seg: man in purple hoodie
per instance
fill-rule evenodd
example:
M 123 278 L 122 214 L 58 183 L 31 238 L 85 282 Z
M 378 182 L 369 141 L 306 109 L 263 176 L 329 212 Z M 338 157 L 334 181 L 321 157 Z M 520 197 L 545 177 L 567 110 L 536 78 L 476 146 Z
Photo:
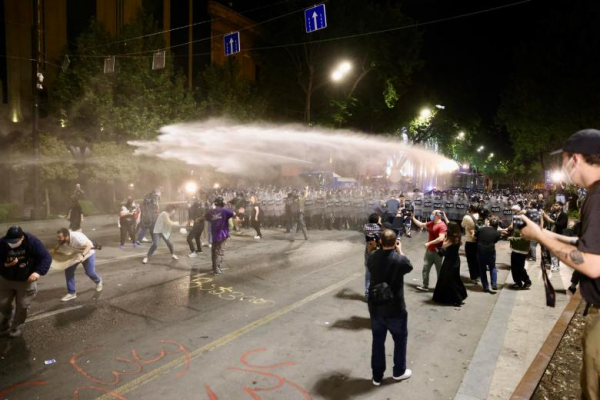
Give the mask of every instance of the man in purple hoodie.
M 212 243 L 211 252 L 213 273 L 216 275 L 222 274 L 221 266 L 223 261 L 226 240 L 229 238 L 229 220 L 235 215 L 233 211 L 226 208 L 224 208 L 224 201 L 222 197 L 218 197 L 214 202 L 215 208 L 208 211 L 205 218 L 206 221 L 210 222 L 212 237 Z
M 21 336 L 29 307 L 37 292 L 37 280 L 42 276 L 46 275 L 52 262 L 51 256 L 39 239 L 32 235 L 24 232 L 20 226 L 13 226 L 8 229 L 6 236 L 0 239 L 0 336 L 9 335 L 12 339 Z M 13 300 L 15 304 L 15 311 L 13 316 Z

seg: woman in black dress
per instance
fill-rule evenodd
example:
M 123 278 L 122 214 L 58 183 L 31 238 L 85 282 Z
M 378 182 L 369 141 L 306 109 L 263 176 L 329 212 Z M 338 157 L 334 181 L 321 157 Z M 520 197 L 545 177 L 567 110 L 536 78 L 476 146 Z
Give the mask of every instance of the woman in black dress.
M 446 237 L 443 244 L 443 250 L 445 254 L 443 262 L 433 296 L 433 300 L 439 303 L 455 305 L 460 307 L 463 301 L 467 296 L 466 289 L 460 277 L 460 263 L 459 250 L 461 243 L 461 233 L 459 225 L 455 222 L 449 222 Z

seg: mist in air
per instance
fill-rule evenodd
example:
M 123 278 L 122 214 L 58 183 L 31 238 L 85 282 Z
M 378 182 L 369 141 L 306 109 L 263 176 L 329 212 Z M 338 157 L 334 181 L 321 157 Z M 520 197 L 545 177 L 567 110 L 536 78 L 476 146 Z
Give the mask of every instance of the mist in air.
M 296 165 L 305 170 L 316 170 L 332 164 L 336 166 L 335 172 L 342 174 L 350 165 L 352 170 L 385 173 L 387 165 L 391 174 L 409 166 L 411 175 L 436 175 L 450 172 L 458 168 L 455 162 L 436 153 L 417 146 L 410 146 L 394 138 L 362 134 L 346 130 L 338 130 L 294 124 L 280 125 L 264 123 L 241 124 L 221 119 L 211 119 L 203 122 L 184 123 L 166 126 L 160 129 L 161 133 L 155 141 L 131 141 L 130 144 L 137 147 L 135 154 L 183 161 L 191 165 L 212 167 L 218 172 L 242 176 L 263 176 L 281 165 Z

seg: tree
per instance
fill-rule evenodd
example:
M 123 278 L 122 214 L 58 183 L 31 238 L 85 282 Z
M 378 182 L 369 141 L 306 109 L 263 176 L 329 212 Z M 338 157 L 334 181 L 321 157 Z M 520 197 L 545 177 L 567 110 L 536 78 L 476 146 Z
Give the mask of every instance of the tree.
M 245 121 L 255 119 L 259 119 L 265 115 L 266 109 L 266 103 L 255 87 L 241 72 L 238 64 L 234 58 L 229 58 L 223 66 L 212 64 L 203 72 L 199 80 L 200 84 L 196 91 L 196 95 L 202 111 L 206 116 L 220 116 Z
M 149 36 L 142 39 L 128 40 L 158 30 L 157 26 L 151 18 L 139 11 L 134 19 L 122 29 L 122 33 L 115 37 L 111 37 L 101 23 L 92 21 L 89 29 L 78 38 L 73 60 L 68 70 L 59 76 L 51 94 L 61 118 L 61 125 L 69 127 L 69 131 L 80 140 L 117 140 L 121 141 L 132 138 L 154 138 L 159 128 L 165 124 L 186 120 L 195 114 L 195 104 L 191 95 L 185 90 L 183 77 L 174 71 L 171 58 L 167 57 L 165 69 L 159 70 L 151 70 L 152 53 L 147 52 L 165 47 L 162 35 Z M 115 73 L 103 74 L 103 60 L 100 56 L 109 54 L 130 54 L 116 59 Z

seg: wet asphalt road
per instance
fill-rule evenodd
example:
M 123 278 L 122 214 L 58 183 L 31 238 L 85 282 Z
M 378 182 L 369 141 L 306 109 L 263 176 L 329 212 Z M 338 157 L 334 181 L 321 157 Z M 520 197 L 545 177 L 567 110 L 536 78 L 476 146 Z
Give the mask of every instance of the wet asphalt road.
M 30 321 L 22 338 L 11 340 L 0 337 L 0 398 L 15 399 L 253 399 L 450 398 L 454 396 L 496 299 L 470 287 L 470 298 L 462 309 L 432 305 L 429 294 L 418 293 L 412 287 L 420 283 L 423 235 L 404 241 L 405 249 L 416 269 L 405 278 L 409 320 L 409 364 L 418 373 L 409 382 L 384 385 L 375 392 L 370 382 L 370 325 L 367 308 L 361 297 L 364 277 L 362 234 L 344 231 L 309 232 L 311 240 L 290 243 L 279 230 L 267 230 L 265 240 L 255 241 L 249 236 L 231 238 L 226 251 L 225 273 L 217 278 L 210 274 L 210 249 L 195 259 L 187 259 L 182 235 L 175 234 L 175 241 L 180 261 L 170 260 L 163 243 L 148 265 L 141 265 L 141 250 L 129 249 L 119 253 L 111 229 L 94 231 L 97 238 L 102 238 L 107 249 L 99 253 L 98 273 L 104 279 L 104 290 L 99 294 L 80 268 L 77 273 L 78 298 L 65 304 L 57 301 L 66 291 L 62 272 L 52 272 L 39 284 L 39 293 L 30 311 Z M 507 271 L 500 271 L 500 283 Z M 117 260 L 128 255 L 136 258 Z M 45 360 L 57 360 L 46 366 Z

